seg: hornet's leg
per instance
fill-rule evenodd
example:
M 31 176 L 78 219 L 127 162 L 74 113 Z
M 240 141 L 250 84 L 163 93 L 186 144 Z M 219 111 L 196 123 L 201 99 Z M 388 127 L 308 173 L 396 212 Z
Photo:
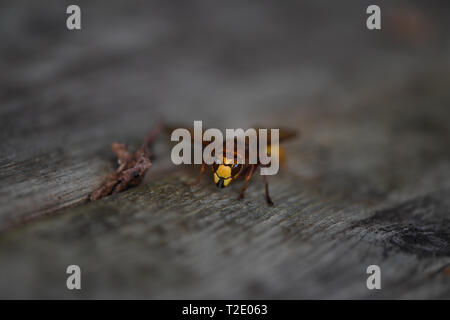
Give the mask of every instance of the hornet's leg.
M 264 181 L 265 187 L 265 195 L 266 201 L 269 206 L 273 206 L 273 203 L 270 197 L 269 192 L 268 184 L 268 180 L 266 175 L 264 175 L 262 176 Z
M 199 185 L 201 181 L 203 175 L 206 169 L 206 163 L 202 163 L 202 165 L 201 169 L 200 174 L 197 179 L 195 183 L 187 183 L 187 185 L 191 187 L 192 188 L 193 188 Z
M 248 183 L 252 176 L 254 172 L 256 165 L 250 165 L 249 171 L 248 172 L 245 177 L 245 181 L 240 193 L 239 197 L 238 198 L 239 200 L 244 198 L 244 194 L 248 186 Z

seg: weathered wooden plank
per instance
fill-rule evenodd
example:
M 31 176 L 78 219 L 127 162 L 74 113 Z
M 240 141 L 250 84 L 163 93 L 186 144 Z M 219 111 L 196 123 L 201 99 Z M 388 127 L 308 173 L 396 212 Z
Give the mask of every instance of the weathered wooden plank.
M 70 33 L 60 27 L 64 5 L 49 1 L 43 4 L 4 4 L 0 14 L 1 66 L 0 193 L 0 298 L 449 298 L 450 227 L 450 130 L 448 124 L 450 113 L 448 36 L 439 32 L 424 45 L 400 44 L 384 33 L 369 33 L 360 28 L 365 5 L 356 1 L 345 7 L 338 5 L 326 11 L 316 2 L 290 4 L 225 2 L 219 8 L 204 4 L 139 3 L 138 10 L 116 2 L 106 11 L 102 2 L 82 2 L 84 27 L 80 33 Z M 272 177 L 270 188 L 275 208 L 265 206 L 262 181 L 257 176 L 244 201 L 236 201 L 239 183 L 219 191 L 207 176 L 196 193 L 181 184 L 197 175 L 196 170 L 170 166 L 168 144 L 162 140 L 155 150 L 157 156 L 144 185 L 93 203 L 84 203 L 87 196 L 115 166 L 109 144 L 116 140 L 138 146 L 145 134 L 161 117 L 174 122 L 200 120 L 219 128 L 247 126 L 257 123 L 301 129 L 303 138 L 287 143 L 288 164 L 277 177 Z M 83 271 L 83 290 L 77 293 L 66 290 L 66 266 L 77 263 Z M 369 291 L 366 287 L 366 266 L 377 263 L 382 269 L 382 291 Z M 442 31 L 448 23 L 444 13 L 430 5 L 426 10 L 432 17 L 434 30 Z
M 196 172 L 179 168 L 167 174 L 157 174 L 145 185 L 99 201 L 60 213 L 57 217 L 35 222 L 27 227 L 5 234 L 0 241 L 2 269 L 9 276 L 3 278 L 0 288 L 13 288 L 2 292 L 5 297 L 61 297 L 238 298 L 449 298 L 449 280 L 443 271 L 450 262 L 449 206 L 450 192 L 446 118 L 437 119 L 432 128 L 417 130 L 413 113 L 421 117 L 427 116 L 430 109 L 423 110 L 420 99 L 443 94 L 438 86 L 430 86 L 408 106 L 409 114 L 396 119 L 390 117 L 400 106 L 388 105 L 387 101 L 396 101 L 399 96 L 392 94 L 366 106 L 365 115 L 348 121 L 350 114 L 342 113 L 304 119 L 304 139 L 287 146 L 291 154 L 289 166 L 284 173 L 272 179 L 271 190 L 276 207 L 266 207 L 262 195 L 262 184 L 259 180 L 249 188 L 248 198 L 241 202 L 235 200 L 239 185 L 220 191 L 207 178 L 196 193 L 179 183 L 195 176 Z M 65 290 L 64 266 L 73 263 L 79 264 L 84 271 L 84 290 L 75 294 Z M 371 264 L 380 265 L 383 271 L 383 290 L 371 293 L 365 286 L 365 268 Z M 449 112 L 441 102 L 448 98 L 440 96 L 435 112 Z M 410 141 L 406 141 L 410 127 L 418 135 Z M 311 128 L 320 128 L 321 135 L 311 134 Z M 429 166 L 430 155 L 434 161 L 434 166 Z M 397 93 L 404 97 L 404 90 Z

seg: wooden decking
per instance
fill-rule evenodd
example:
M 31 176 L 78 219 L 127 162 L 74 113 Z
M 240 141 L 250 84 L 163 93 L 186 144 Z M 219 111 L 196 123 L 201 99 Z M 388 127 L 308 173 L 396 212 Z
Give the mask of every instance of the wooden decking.
M 17 2 L 2 5 L 0 12 L 0 205 L 0 298 L 436 298 L 450 298 L 450 51 L 448 15 L 440 7 L 381 6 L 395 17 L 405 8 L 419 14 L 432 26 L 420 42 L 413 41 L 386 18 L 381 31 L 365 30 L 365 5 L 359 1 L 350 2 L 347 7 L 310 3 L 236 2 L 178 4 L 122 1 L 106 8 L 104 1 L 81 2 L 83 30 L 74 32 L 65 30 L 65 6 L 50 1 L 22 6 Z M 168 137 L 164 135 L 156 145 L 154 162 L 142 186 L 90 203 L 87 197 L 116 166 L 109 146 L 114 140 L 136 147 L 157 121 L 192 124 L 193 120 L 202 120 L 206 126 L 224 129 L 264 124 L 272 127 L 281 125 L 301 130 L 302 138 L 286 143 L 288 162 L 278 176 L 270 177 L 270 188 L 275 207 L 266 207 L 262 179 L 256 175 L 243 201 L 236 201 L 240 182 L 219 191 L 208 174 L 195 193 L 182 184 L 197 177 L 198 168 L 171 165 Z M 69 291 L 66 287 L 66 266 L 77 263 L 82 269 L 82 291 Z M 382 290 L 366 289 L 366 267 L 373 264 L 381 266 Z

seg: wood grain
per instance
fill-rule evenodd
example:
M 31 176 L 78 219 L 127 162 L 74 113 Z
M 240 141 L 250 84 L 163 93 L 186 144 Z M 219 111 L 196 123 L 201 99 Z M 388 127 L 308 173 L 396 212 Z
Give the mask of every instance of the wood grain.
M 430 39 L 411 44 L 392 37 L 386 32 L 371 33 L 363 29 L 365 3 L 357 1 L 325 11 L 317 2 L 275 4 L 270 1 L 178 4 L 163 2 L 114 2 L 107 11 L 102 1 L 82 2 L 83 30 L 71 33 L 64 28 L 64 3 L 53 1 L 18 3 L 2 4 L 0 19 L 1 56 L 0 63 L 0 233 L 0 298 L 277 298 L 450 298 L 450 279 L 447 271 L 450 265 L 450 93 L 450 71 L 448 22 L 443 11 L 433 5 L 402 4 L 421 10 L 432 22 Z M 207 174 L 197 190 L 191 190 L 182 183 L 196 178 L 197 168 L 171 166 L 168 137 L 163 137 L 156 146 L 154 162 L 143 185 L 92 203 L 86 198 L 116 166 L 109 146 L 114 140 L 136 148 L 159 119 L 175 123 L 203 120 L 206 126 L 224 128 L 247 127 L 256 123 L 301 129 L 302 138 L 286 143 L 288 162 L 279 175 L 269 178 L 273 207 L 265 206 L 263 180 L 256 174 L 243 201 L 236 200 L 242 181 L 219 191 Z M 74 292 L 66 290 L 66 266 L 77 263 L 82 269 L 82 291 Z M 366 268 L 373 263 L 382 269 L 382 289 L 370 291 L 366 286 Z

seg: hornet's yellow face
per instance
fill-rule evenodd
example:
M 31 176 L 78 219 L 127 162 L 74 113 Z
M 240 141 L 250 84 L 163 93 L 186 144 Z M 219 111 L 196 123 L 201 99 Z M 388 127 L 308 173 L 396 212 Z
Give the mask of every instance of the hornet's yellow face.
M 217 163 L 213 164 L 213 170 L 214 182 L 217 187 L 223 188 L 228 186 L 232 181 L 238 177 L 242 170 L 243 166 L 242 164 L 238 164 L 234 159 L 230 159 L 226 157 L 223 157 L 223 163 Z

